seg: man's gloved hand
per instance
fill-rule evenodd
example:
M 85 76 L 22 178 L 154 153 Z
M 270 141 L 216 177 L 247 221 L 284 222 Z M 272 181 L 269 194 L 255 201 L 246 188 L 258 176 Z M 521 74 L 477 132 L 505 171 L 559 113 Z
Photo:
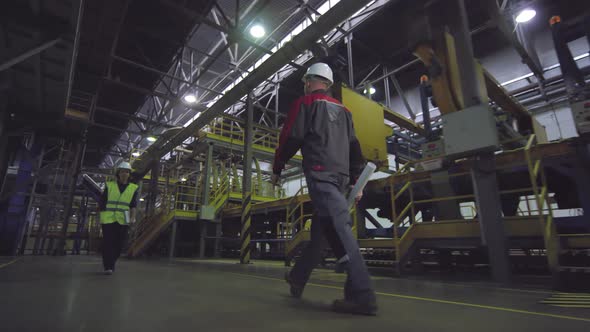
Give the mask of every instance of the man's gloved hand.
M 272 174 L 271 178 L 271 182 L 274 186 L 278 186 L 279 184 L 280 179 L 280 175 L 274 174 Z

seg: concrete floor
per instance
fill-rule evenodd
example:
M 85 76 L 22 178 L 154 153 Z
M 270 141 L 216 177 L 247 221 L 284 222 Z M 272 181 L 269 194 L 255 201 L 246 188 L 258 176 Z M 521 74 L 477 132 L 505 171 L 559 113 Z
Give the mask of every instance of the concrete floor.
M 239 266 L 232 261 L 216 260 L 132 261 L 124 259 L 120 261 L 115 276 L 102 276 L 100 258 L 84 256 L 63 257 L 25 257 L 12 264 L 7 259 L 0 262 L 0 331 L 22 331 L 235 331 L 360 331 L 364 329 L 402 331 L 551 331 L 555 330 L 590 331 L 590 308 L 565 308 L 539 303 L 555 293 L 538 289 L 518 289 L 494 287 L 484 283 L 457 283 L 375 277 L 374 282 L 378 291 L 379 315 L 375 317 L 354 316 L 334 313 L 328 308 L 332 300 L 341 297 L 341 287 L 344 276 L 325 270 L 316 271 L 301 301 L 288 297 L 288 289 L 281 276 L 285 270 L 280 263 L 256 262 L 248 266 Z

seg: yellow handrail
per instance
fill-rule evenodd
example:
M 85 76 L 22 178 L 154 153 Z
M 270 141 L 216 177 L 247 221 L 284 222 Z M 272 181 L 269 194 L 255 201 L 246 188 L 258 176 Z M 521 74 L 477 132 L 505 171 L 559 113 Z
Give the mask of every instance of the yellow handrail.
M 399 215 L 397 217 L 394 221 L 394 225 L 399 225 L 399 223 L 405 216 L 411 208 L 413 204 L 412 202 L 409 202 Z
M 558 273 L 560 244 L 555 225 L 553 221 L 553 214 L 550 202 L 548 202 L 548 189 L 542 165 L 540 159 L 533 161 L 531 154 L 531 149 L 535 140 L 535 135 L 531 135 L 524 150 L 529 172 L 529 175 L 534 196 L 537 205 L 539 220 L 542 228 L 549 267 L 553 274 Z M 545 204 L 547 204 L 548 211 L 548 215 L 543 214 Z M 539 174 L 541 185 L 538 184 Z
M 400 191 L 395 194 L 394 199 L 395 200 L 397 199 L 411 186 L 412 182 L 407 182 L 400 190 Z

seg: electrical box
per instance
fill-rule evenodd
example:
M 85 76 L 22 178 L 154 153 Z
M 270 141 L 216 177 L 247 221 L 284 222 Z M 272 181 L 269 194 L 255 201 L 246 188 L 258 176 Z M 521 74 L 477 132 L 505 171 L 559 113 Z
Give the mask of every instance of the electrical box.
M 200 214 L 199 218 L 202 220 L 208 220 L 213 221 L 215 218 L 215 206 L 209 205 L 202 205 L 200 209 Z
M 444 139 L 440 139 L 435 141 L 425 143 L 421 145 L 421 148 L 423 160 L 417 163 L 418 169 L 424 169 L 422 170 L 432 171 L 437 170 L 442 168 L 443 164 L 443 160 L 445 156 L 444 143 Z
M 572 111 L 574 120 L 578 134 L 582 135 L 590 133 L 590 99 L 588 99 L 583 101 L 572 103 L 571 106 Z
M 444 141 L 442 139 L 430 142 L 429 142 L 422 144 L 421 148 L 423 157 L 425 159 L 429 159 L 433 158 L 442 157 L 445 155 L 444 145 Z
M 459 111 L 447 114 L 442 116 L 443 122 L 443 130 L 446 154 L 450 156 L 457 156 L 486 151 L 496 151 L 499 147 L 499 141 L 495 118 L 487 105 L 481 104 Z

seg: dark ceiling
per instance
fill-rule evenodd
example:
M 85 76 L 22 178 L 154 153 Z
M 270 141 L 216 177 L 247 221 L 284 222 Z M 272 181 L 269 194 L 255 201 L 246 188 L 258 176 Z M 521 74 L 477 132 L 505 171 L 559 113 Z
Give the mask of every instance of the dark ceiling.
M 112 1 L 90 0 L 85 2 L 85 14 L 81 29 L 79 54 L 73 88 L 74 92 L 83 95 L 94 96 L 97 108 L 88 131 L 88 146 L 85 164 L 92 165 L 98 164 L 115 141 L 126 128 L 131 116 L 135 113 L 159 80 L 161 75 L 115 60 L 113 56 L 119 57 L 143 64 L 164 72 L 168 71 L 175 56 L 196 24 L 196 19 L 177 15 L 175 10 L 157 0 Z M 206 14 L 213 4 L 212 0 L 205 1 L 174 1 L 199 14 Z M 171 42 L 160 43 L 160 35 Z M 82 111 L 89 111 L 81 105 Z
M 35 1 L 1 1 L 0 6 L 0 62 L 3 66 L 0 70 L 0 114 L 7 116 L 6 129 L 11 136 L 31 130 L 52 131 L 63 124 L 63 112 L 69 84 L 69 71 L 73 56 L 73 48 L 78 12 L 79 1 L 46 1 L 39 0 Z
M 83 0 L 77 55 L 73 53 L 79 0 L 33 0 L 29 1 L 3 1 L 0 5 L 0 59 L 4 60 L 59 36 L 62 41 L 0 73 L 0 108 L 14 110 L 6 113 L 10 117 L 9 130 L 33 128 L 54 136 L 81 137 L 87 127 L 87 146 L 84 165 L 94 166 L 99 164 L 133 119 L 157 86 L 161 86 L 161 75 L 125 62 L 121 58 L 147 66 L 157 71 L 168 72 L 182 48 L 188 41 L 204 52 L 221 39 L 220 32 L 210 26 L 198 25 L 200 15 L 209 17 L 213 7 L 223 8 L 230 18 L 218 17 L 223 26 L 230 26 L 236 11 L 234 0 L 209 0 L 197 1 L 175 0 Z M 413 60 L 412 49 L 417 40 L 428 37 L 422 28 L 425 19 L 424 7 L 445 2 L 420 0 L 416 1 L 393 1 L 354 31 L 352 45 L 354 74 L 357 85 L 378 63 L 393 69 Z M 484 28 L 491 17 L 481 5 L 482 1 L 466 1 L 470 28 L 478 31 L 473 38 L 475 57 L 483 57 L 509 45 L 506 37 L 495 27 Z M 538 12 L 538 20 L 527 27 L 534 33 L 546 30 L 548 17 L 555 14 L 563 15 L 564 21 L 577 19 L 590 11 L 590 1 L 563 1 L 537 0 L 533 1 L 510 1 L 505 15 L 509 15 L 525 3 L 534 5 Z M 255 17 L 272 26 L 279 24 L 279 18 L 306 3 L 316 7 L 322 1 L 258 0 L 258 6 L 238 28 L 243 31 Z M 291 101 L 302 93 L 300 78 L 304 71 L 299 70 L 281 83 L 280 110 L 285 113 Z M 347 81 L 346 59 L 347 53 L 345 42 L 339 42 L 331 48 L 329 56 L 313 59 L 329 62 L 341 80 Z M 226 48 L 220 49 L 218 61 L 205 61 L 212 71 L 203 75 L 203 81 L 209 84 L 220 78 L 215 72 L 229 71 L 231 60 Z M 416 86 L 418 77 L 426 71 L 421 64 L 415 64 L 398 75 L 402 88 Z M 265 53 L 256 49 L 243 66 L 248 66 Z M 220 90 L 240 73 L 236 71 L 220 82 Z M 64 117 L 65 107 L 78 112 L 78 118 Z M 76 59 L 70 91 L 69 69 L 72 59 Z M 240 40 L 237 47 L 243 52 L 250 44 Z M 263 46 L 270 49 L 277 40 L 268 40 Z M 240 1 L 240 10 L 249 5 L 250 1 Z M 289 26 L 284 26 L 276 35 L 281 35 L 288 31 Z M 174 102 L 180 97 L 172 94 L 166 98 Z M 97 107 L 94 114 L 89 114 L 93 102 Z M 372 77 L 383 73 L 380 68 Z M 69 91 L 69 104 L 65 103 Z

